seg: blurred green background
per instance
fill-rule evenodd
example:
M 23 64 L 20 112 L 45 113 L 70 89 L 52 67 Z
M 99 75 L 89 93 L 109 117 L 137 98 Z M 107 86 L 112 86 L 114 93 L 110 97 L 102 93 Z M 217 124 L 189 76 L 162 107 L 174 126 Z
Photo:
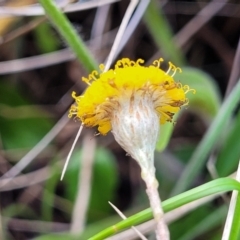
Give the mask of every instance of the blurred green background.
M 127 155 L 115 141 L 111 133 L 106 136 L 95 136 L 93 130 L 84 129 L 75 149 L 63 181 L 59 181 L 64 162 L 81 123 L 68 119 L 66 114 L 72 102 L 71 93 L 74 89 L 80 95 L 87 86 L 81 80 L 81 76 L 87 76 L 88 65 L 78 61 L 54 25 L 40 12 L 33 8 L 34 0 L 11 1 L 0 1 L 0 158 L 0 195 L 1 220 L 0 239 L 15 240 L 36 239 L 43 240 L 66 239 L 87 239 L 107 227 L 121 220 L 107 202 L 110 201 L 128 216 L 149 207 L 148 201 L 137 163 Z M 169 1 L 153 1 L 148 5 L 141 0 L 134 13 L 119 45 L 117 59 L 127 57 L 135 60 L 142 57 L 148 65 L 162 56 L 165 60 L 162 69 L 167 70 L 167 62 L 171 61 L 182 68 L 183 73 L 175 75 L 175 79 L 197 90 L 196 94 L 188 94 L 190 104 L 178 116 L 175 124 L 168 123 L 162 127 L 155 157 L 157 178 L 160 184 L 160 193 L 163 200 L 214 179 L 227 176 L 236 171 L 240 155 L 240 116 L 238 99 L 233 97 L 231 111 L 228 105 L 223 108 L 223 102 L 238 82 L 239 74 L 239 54 L 237 50 L 240 28 L 240 5 L 238 1 Z M 124 0 L 84 9 L 97 1 L 90 1 L 57 1 L 63 8 L 74 29 L 81 38 L 97 63 L 104 62 L 109 53 L 129 2 Z M 221 238 L 230 195 L 224 195 L 199 207 L 185 216 L 177 217 L 170 225 L 171 239 L 176 240 L 206 239 L 213 240 Z M 211 125 L 213 139 L 207 138 L 205 134 Z M 88 155 L 93 155 L 93 164 L 83 163 L 88 159 Z M 217 117 L 224 120 L 219 125 L 213 120 Z M 18 9 L 21 16 L 13 16 L 14 9 Z M 79 221 L 78 232 L 72 225 Z M 155 239 L 150 231 L 146 238 Z M 87 190 L 79 196 L 80 187 Z M 79 198 L 83 201 L 77 209 Z M 84 173 L 88 173 L 85 178 L 81 178 Z M 218 116 L 220 109 L 224 114 Z

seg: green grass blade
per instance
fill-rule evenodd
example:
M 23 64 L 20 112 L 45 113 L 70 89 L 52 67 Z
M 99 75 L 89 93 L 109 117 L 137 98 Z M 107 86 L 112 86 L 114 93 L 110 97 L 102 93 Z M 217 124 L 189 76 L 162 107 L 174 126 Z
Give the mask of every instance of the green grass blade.
M 164 212 L 168 212 L 190 202 L 207 196 L 224 192 L 234 190 L 240 190 L 240 183 L 234 179 L 226 178 L 220 178 L 210 182 L 183 193 L 164 201 L 162 205 Z M 110 227 L 97 234 L 88 240 L 97 240 L 104 239 L 110 236 L 115 234 L 120 231 L 130 227 L 152 219 L 152 212 L 150 208 L 149 208 L 134 215 L 125 220 L 122 221 L 117 224 Z
M 215 211 L 211 213 L 205 218 L 187 231 L 183 236 L 178 239 L 179 240 L 190 240 L 195 239 L 201 235 L 208 232 L 208 231 L 213 229 L 220 225 L 223 221 L 223 220 L 227 213 L 227 209 L 225 205 L 223 206 L 222 206 Z
M 89 72 L 90 72 L 95 69 L 98 69 L 98 65 L 95 61 L 91 54 L 80 37 L 79 37 L 77 33 L 67 18 L 60 10 L 53 1 L 39 0 L 40 3 L 44 9 L 47 15 L 57 30 L 61 35 L 76 55 L 78 59 Z
M 185 61 L 184 57 L 182 53 L 178 48 L 173 41 L 173 34 L 170 26 L 167 21 L 161 9 L 157 5 L 155 1 L 150 1 L 149 5 L 146 11 L 144 16 L 144 20 L 156 44 L 166 58 L 167 58 L 173 62 L 177 65 L 180 66 L 184 65 Z
M 240 110 L 236 115 L 235 119 L 233 119 L 229 125 L 227 136 L 224 138 L 222 142 L 224 143 L 219 150 L 218 158 L 217 159 L 216 166 L 217 172 L 219 177 L 224 177 L 230 174 L 236 170 L 239 161 L 240 155 L 239 139 L 240 127 Z
M 240 238 L 240 196 L 238 191 L 237 198 L 235 208 L 233 219 L 231 230 L 230 234 L 229 239 L 234 240 L 239 240 Z
M 229 119 L 233 113 L 240 99 L 240 79 L 237 84 L 229 96 L 224 102 L 221 107 L 216 117 L 205 135 L 194 152 L 188 164 L 182 174 L 174 189 L 173 190 L 172 195 L 175 195 L 186 190 L 191 184 L 195 178 L 201 171 L 206 161 L 207 156 L 217 141 Z

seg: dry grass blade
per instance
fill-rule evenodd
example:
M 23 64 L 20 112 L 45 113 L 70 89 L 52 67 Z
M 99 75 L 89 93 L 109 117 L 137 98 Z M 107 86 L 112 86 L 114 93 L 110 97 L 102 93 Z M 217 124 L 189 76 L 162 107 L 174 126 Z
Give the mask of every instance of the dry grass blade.
M 228 1 L 226 0 L 221 1 L 223 2 L 219 2 L 218 0 L 214 0 L 209 3 L 199 12 L 174 36 L 174 40 L 176 44 L 179 48 L 183 47 L 194 35 L 195 34 L 206 24 L 225 6 Z M 159 58 L 160 53 L 158 52 L 154 54 L 148 62 L 149 63 L 153 62 L 155 59 Z
M 86 216 L 88 208 L 89 201 L 91 190 L 91 184 L 92 172 L 94 163 L 94 159 L 96 144 L 96 140 L 91 135 L 87 135 L 84 139 L 83 144 L 83 152 L 82 156 L 80 172 L 79 171 L 78 191 L 73 210 L 72 215 L 72 220 L 70 232 L 74 234 L 78 234 L 82 232 L 84 229 L 86 220 Z
M 91 33 L 91 35 L 90 48 L 97 49 L 101 48 L 103 41 L 104 29 L 106 25 L 109 13 L 110 7 L 110 5 L 103 5 L 105 6 L 98 7 L 97 10 L 92 28 Z
M 35 19 L 27 24 L 24 25 L 24 26 L 17 28 L 19 29 L 13 30 L 13 31 L 9 33 L 4 36 L 0 36 L 0 44 L 4 44 L 30 31 L 37 27 L 38 25 L 44 22 L 47 18 L 45 16 L 40 18 Z
M 225 97 L 227 97 L 230 93 L 240 76 L 240 66 L 239 68 L 240 64 L 240 40 L 239 38 L 237 49 L 234 60 L 231 73 L 228 83 L 227 89 L 226 92 Z
M 112 47 L 107 59 L 106 64 L 105 62 L 105 67 L 104 71 L 107 71 L 110 67 L 111 63 L 112 65 L 113 60 L 116 55 L 117 50 L 125 32 L 127 25 L 138 3 L 138 0 L 131 0 L 131 1 L 125 13 L 124 17 L 122 21 L 118 32 Z
M 46 148 L 46 147 L 64 127 L 67 123 L 69 120 L 66 115 L 68 114 L 64 114 L 63 116 L 47 134 L 41 139 L 37 145 L 33 148 L 21 159 L 20 159 L 18 163 L 14 166 L 0 178 L 0 180 L 5 179 L 3 178 L 8 178 L 6 182 L 3 184 L 7 184 L 10 181 L 16 176 L 27 166 L 31 163 L 42 150 Z M 0 188 L 3 187 L 3 185 L 1 185 Z
M 223 0 L 220 2 L 217 0 L 213 0 L 206 6 L 191 20 L 176 34 L 174 38 L 178 46 L 181 47 L 186 44 L 186 43 L 195 33 L 199 31 L 202 26 L 203 26 L 213 18 L 225 5 L 228 1 L 227 0 Z
M 12 16 L 36 16 L 43 15 L 45 14 L 42 7 L 38 4 L 34 4 L 26 7 L 17 8 L 5 7 L 0 7 L 0 13 L 1 17 Z M 80 1 L 75 3 L 69 4 L 66 7 L 66 3 L 62 3 L 58 5 L 60 8 L 64 7 L 64 12 L 68 13 L 69 12 L 73 12 L 85 10 L 98 7 L 104 5 L 120 1 L 118 0 L 93 0 L 91 1 L 82 2 Z
M 122 219 L 127 219 L 127 217 L 114 205 L 110 202 L 109 203 L 118 214 Z M 135 227 L 133 226 L 131 227 L 138 236 L 139 237 L 143 240 L 147 240 L 147 238 Z M 112 238 L 108 238 L 109 240 Z
M 45 167 L 39 170 L 33 171 L 30 173 L 22 175 L 20 175 L 14 178 L 13 178 L 10 182 L 9 179 L 4 179 L 0 180 L 0 192 L 7 191 L 11 191 L 15 189 L 18 189 L 28 187 L 45 181 L 51 177 L 50 173 L 49 175 L 50 170 L 49 167 Z
M 28 57 L 19 59 L 0 62 L 0 75 L 9 74 L 27 71 L 46 67 L 58 64 L 72 60 L 76 59 L 75 55 L 70 49 L 66 48 L 66 49 L 61 50 L 51 53 L 44 54 L 36 56 Z M 106 33 L 102 36 L 97 37 L 89 41 L 88 43 L 90 47 L 95 43 L 101 41 L 105 44 L 112 44 L 113 35 L 115 35 L 117 30 L 113 30 Z M 94 50 L 100 50 L 101 45 L 96 47 L 98 48 L 94 47 Z
M 141 0 L 137 7 L 137 8 L 132 17 L 124 33 L 124 37 L 120 43 L 117 51 L 116 52 L 115 56 L 117 56 L 122 50 L 132 35 L 134 31 L 138 25 L 142 18 L 148 6 L 150 1 L 148 0 Z
M 77 142 L 77 141 L 79 138 L 83 128 L 83 125 L 81 125 L 78 131 L 74 141 L 70 150 L 67 157 L 66 161 L 64 165 L 64 167 L 62 171 L 61 178 L 60 177 L 61 181 L 62 181 L 68 165 L 70 159 L 73 151 Z
M 30 57 L 19 59 L 0 62 L 0 74 L 9 74 L 26 71 L 32 70 L 45 67 L 75 59 L 75 57 L 74 53 L 72 53 L 70 49 L 65 49 L 52 53 L 42 54 L 42 55 Z
M 42 233 L 55 232 L 59 232 L 68 231 L 69 229 L 69 224 L 64 223 L 50 222 L 39 221 L 33 220 L 29 220 L 13 218 L 9 218 L 3 217 L 3 222 L 8 223 L 9 228 L 12 230 L 14 230 L 26 232 L 37 232 Z M 5 238 L 0 238 L 3 239 Z

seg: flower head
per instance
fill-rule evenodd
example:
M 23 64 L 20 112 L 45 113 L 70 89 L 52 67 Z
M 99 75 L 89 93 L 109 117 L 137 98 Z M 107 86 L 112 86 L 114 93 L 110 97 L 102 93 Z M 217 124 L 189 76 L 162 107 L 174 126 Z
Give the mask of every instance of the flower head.
M 141 168 L 141 175 L 147 186 L 147 192 L 157 225 L 158 231 L 166 228 L 162 218 L 163 212 L 159 195 L 157 189 L 158 183 L 155 177 L 154 156 L 154 152 L 160 129 L 160 124 L 172 121 L 174 114 L 180 110 L 181 106 L 188 104 L 186 93 L 190 90 L 188 86 L 182 86 L 181 83 L 174 81 L 173 77 L 177 71 L 181 72 L 181 69 L 176 67 L 170 62 L 167 73 L 159 68 L 163 59 L 155 60 L 151 66 L 145 67 L 141 65 L 144 61 L 140 59 L 135 62 L 125 58 L 116 63 L 114 69 L 104 72 L 104 66 L 100 64 L 101 74 L 95 71 L 90 74 L 88 78 L 82 78 L 89 86 L 82 96 L 76 96 L 74 91 L 72 95 L 77 104 L 71 106 L 69 117 L 74 116 L 80 120 L 84 126 L 91 127 L 98 126 L 98 131 L 105 136 L 111 129 L 116 140 L 122 147 L 127 152 L 137 161 Z
M 188 85 L 182 86 L 180 82 L 175 82 L 173 78 L 177 71 L 181 72 L 181 68 L 175 67 L 170 61 L 167 73 L 159 68 L 163 59 L 155 60 L 151 66 L 147 67 L 140 65 L 145 62 L 139 58 L 136 62 L 126 58 L 118 61 L 113 69 L 103 72 L 104 66 L 100 64 L 101 73 L 94 71 L 90 74 L 88 78 L 83 78 L 81 79 L 89 85 L 84 94 L 78 97 L 75 92 L 71 93 L 76 102 L 76 105 L 72 105 L 69 113 L 69 117 L 74 116 L 81 121 L 84 126 L 91 127 L 98 126 L 98 130 L 101 134 L 105 135 L 112 129 L 113 119 L 116 112 L 123 108 L 126 103 L 134 99 L 135 103 L 137 98 L 147 99 L 159 120 L 159 123 L 171 122 L 175 113 L 178 112 L 181 106 L 188 104 L 188 100 L 185 95 L 189 90 Z M 142 106 L 147 108 L 149 106 Z

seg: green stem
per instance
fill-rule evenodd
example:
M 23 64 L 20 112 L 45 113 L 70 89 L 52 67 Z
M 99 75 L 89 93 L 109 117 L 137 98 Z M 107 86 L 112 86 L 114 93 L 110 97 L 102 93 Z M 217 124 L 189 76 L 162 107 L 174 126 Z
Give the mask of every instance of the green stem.
M 54 25 L 57 30 L 67 43 L 76 55 L 77 58 L 89 72 L 93 71 L 93 70 L 98 68 L 98 65 L 80 37 L 72 26 L 70 22 L 67 18 L 60 10 L 52 0 L 39 0 L 40 3 L 44 9 L 48 17 Z
M 236 107 L 239 102 L 240 98 L 240 78 L 238 82 L 232 92 L 222 105 L 219 112 L 206 133 L 198 146 L 194 152 L 186 167 L 176 185 L 171 195 L 175 195 L 186 190 L 193 182 L 196 177 L 202 169 L 207 159 L 207 157 L 212 148 L 216 143 L 223 130 Z

